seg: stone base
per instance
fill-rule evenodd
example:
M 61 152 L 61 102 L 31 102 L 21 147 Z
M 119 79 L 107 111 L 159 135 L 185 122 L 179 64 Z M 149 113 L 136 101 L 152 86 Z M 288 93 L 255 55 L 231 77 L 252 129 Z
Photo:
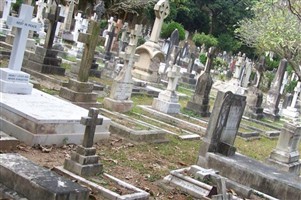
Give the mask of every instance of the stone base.
M 92 102 L 96 102 L 97 100 L 97 94 L 92 92 L 77 92 L 66 87 L 62 87 L 60 91 L 59 96 L 72 102 L 86 102 L 88 103 Z
M 17 148 L 18 143 L 19 145 L 19 141 L 15 138 L 8 135 L 1 131 L 0 132 L 0 152 L 12 152 L 16 150 Z
M 152 109 L 153 107 L 154 109 L 167 114 L 177 114 L 181 111 L 180 110 L 181 107 L 179 103 L 174 103 L 161 100 L 159 98 L 155 98 L 153 101 L 152 105 Z
M 300 161 L 296 162 L 288 163 L 290 164 L 280 162 L 276 160 L 269 158 L 267 159 L 267 163 L 273 166 L 274 166 L 279 169 L 285 171 L 295 174 L 298 176 L 300 175 L 301 163 Z
M 152 72 L 153 73 L 148 73 L 144 71 L 138 69 L 134 69 L 133 71 L 132 69 L 132 74 L 134 78 L 145 81 L 154 83 L 158 83 L 160 82 L 160 78 L 158 73 Z
M 130 111 L 133 107 L 133 101 L 129 100 L 126 100 L 122 101 L 109 98 L 105 98 L 103 102 L 104 108 L 111 110 L 111 111 L 120 112 L 122 113 Z
M 263 109 L 264 108 L 257 108 L 249 109 L 251 108 L 246 108 L 244 115 L 253 119 L 259 120 L 263 118 L 264 118 Z
M 6 93 L 17 94 L 31 94 L 33 86 L 33 85 L 29 83 L 29 79 L 30 75 L 26 73 L 25 72 L 12 70 L 8 68 L 1 68 L 0 71 L 0 92 Z
M 43 168 L 37 165 L 23 157 L 17 154 L 0 154 L 0 182 L 4 184 L 7 187 L 13 189 L 18 193 L 24 196 L 29 199 L 44 200 L 70 199 L 74 199 L 89 200 L 89 190 L 70 180 L 60 176 L 52 172 L 48 169 Z
M 78 175 L 83 176 L 94 176 L 99 173 L 102 173 L 102 164 L 98 163 L 99 161 L 99 156 L 96 155 L 96 150 L 94 147 L 88 148 L 86 148 L 81 145 L 79 147 L 78 145 L 76 152 L 71 152 L 71 159 L 66 159 L 64 163 L 64 168 Z
M 298 111 L 298 109 L 290 107 L 287 107 L 287 109 L 285 109 L 282 111 L 282 115 L 285 117 L 292 118 L 298 118 L 300 114 Z
M 4 132 L 15 137 L 29 145 L 39 144 L 44 145 L 50 145 L 55 144 L 60 146 L 67 142 L 70 143 L 81 144 L 83 137 L 85 128 L 86 127 L 80 124 L 81 117 L 86 116 L 89 110 L 87 110 L 68 102 L 37 90 L 33 89 L 32 95 L 18 95 L 14 94 L 0 93 L 0 109 L 1 111 L 0 115 L 1 119 L 0 129 Z M 107 139 L 110 135 L 109 131 L 110 119 L 102 116 L 103 120 L 103 125 L 97 126 L 94 140 Z
M 187 104 L 186 110 L 187 109 L 193 111 L 196 113 L 200 114 L 203 117 L 209 117 L 210 115 L 209 108 L 211 107 L 208 105 L 202 105 L 189 101 Z
M 228 157 L 217 154 L 211 153 L 206 153 L 205 157 L 199 156 L 197 164 L 200 166 L 213 169 L 219 171 L 219 174 L 248 187 L 251 187 L 259 191 L 267 194 L 279 199 L 301 199 L 301 178 L 290 173 L 285 172 L 277 170 L 274 168 L 239 154 L 236 154 L 233 156 Z
M 264 109 L 263 113 L 265 118 L 267 118 L 274 121 L 279 121 L 280 119 L 280 115 L 278 114 L 271 113 L 269 110 L 265 109 Z
M 72 33 L 69 31 L 64 31 L 62 34 L 62 39 L 67 41 L 72 42 L 74 41 L 74 37 Z

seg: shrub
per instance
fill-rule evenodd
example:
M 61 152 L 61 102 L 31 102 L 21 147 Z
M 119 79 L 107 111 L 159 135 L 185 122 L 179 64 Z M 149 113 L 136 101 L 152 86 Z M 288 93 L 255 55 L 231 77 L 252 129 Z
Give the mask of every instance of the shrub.
M 217 39 L 218 41 L 218 48 L 224 51 L 230 51 L 234 52 L 238 50 L 241 46 L 242 44 L 232 36 L 228 34 L 222 34 L 220 35 L 219 35 Z
M 293 80 L 289 82 L 285 87 L 286 94 L 287 93 L 293 93 L 294 92 L 294 88 L 295 88 L 298 82 L 299 81 L 295 81 Z
M 205 65 L 207 59 L 206 54 L 200 54 L 199 59 L 201 63 Z
M 203 43 L 207 47 L 217 46 L 218 45 L 218 41 L 217 40 L 214 36 L 210 35 L 207 35 L 203 33 L 199 34 L 201 33 L 196 33 L 195 35 L 194 33 L 193 39 L 192 39 L 195 44 L 195 45 L 200 47 Z
M 168 23 L 164 23 L 162 27 L 161 34 L 160 36 L 163 38 L 167 39 L 172 33 L 175 29 L 177 29 L 179 33 L 179 40 L 184 40 L 185 38 L 185 30 L 183 26 L 179 23 L 172 21 Z

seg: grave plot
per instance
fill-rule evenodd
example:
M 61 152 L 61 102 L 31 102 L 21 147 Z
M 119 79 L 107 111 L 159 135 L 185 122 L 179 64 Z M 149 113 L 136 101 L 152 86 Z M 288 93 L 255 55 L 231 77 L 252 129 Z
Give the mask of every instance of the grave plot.
M 159 143 L 160 143 L 168 141 L 165 136 L 166 136 L 167 132 L 156 127 L 148 124 L 140 120 L 134 120 L 129 117 L 126 115 L 121 114 L 117 112 L 112 112 L 108 110 L 104 109 L 100 109 L 100 113 L 109 118 L 113 121 L 112 122 L 109 129 L 111 133 L 119 135 L 125 138 L 135 142 Z
M 242 199 L 271 200 L 275 198 L 248 187 L 242 185 L 221 176 L 215 171 L 211 169 L 207 169 L 194 165 L 189 167 L 171 171 L 169 175 L 164 178 L 163 183 L 170 185 L 177 188 L 183 192 L 187 193 L 193 197 L 200 199 L 235 199 L 239 200 Z

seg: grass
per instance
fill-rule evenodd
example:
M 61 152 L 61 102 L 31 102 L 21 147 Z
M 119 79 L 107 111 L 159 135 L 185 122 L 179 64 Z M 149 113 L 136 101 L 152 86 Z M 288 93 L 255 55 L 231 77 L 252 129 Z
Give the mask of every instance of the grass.
M 59 95 L 59 91 L 46 88 L 43 88 L 40 90 L 48 94 L 53 95 Z
M 184 87 L 180 86 L 178 86 L 177 92 L 187 95 L 189 97 L 190 97 L 195 93 L 193 91 Z

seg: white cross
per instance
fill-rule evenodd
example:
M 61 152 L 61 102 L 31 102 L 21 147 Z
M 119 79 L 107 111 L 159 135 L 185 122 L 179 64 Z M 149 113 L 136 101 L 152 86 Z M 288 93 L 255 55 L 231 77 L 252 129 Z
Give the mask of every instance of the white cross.
M 35 31 L 39 31 L 41 27 L 41 24 L 37 23 L 31 21 L 34 8 L 31 6 L 22 3 L 18 19 L 17 17 L 8 16 L 7 21 L 7 25 L 12 26 L 17 28 L 17 33 L 16 33 L 14 41 L 10 59 L 8 68 L 12 70 L 20 71 L 21 69 L 25 51 L 28 34 L 30 30 Z
M 9 15 L 11 9 L 11 5 L 12 3 L 16 3 L 16 0 L 5 0 L 5 4 L 3 12 L 2 17 L 3 20 L 7 20 L 7 18 Z
M 42 17 L 43 11 L 43 9 L 46 8 L 47 4 L 43 2 L 45 1 L 44 0 L 40 0 L 36 2 L 37 8 L 37 12 L 36 17 L 38 22 L 40 22 L 44 24 L 43 15 Z
M 154 24 L 153 27 L 151 36 L 150 41 L 157 43 L 158 41 L 161 30 L 163 24 L 163 20 L 168 16 L 170 11 L 169 2 L 168 0 L 159 0 L 157 4 L 156 4 L 154 8 L 156 16 L 156 19 Z

